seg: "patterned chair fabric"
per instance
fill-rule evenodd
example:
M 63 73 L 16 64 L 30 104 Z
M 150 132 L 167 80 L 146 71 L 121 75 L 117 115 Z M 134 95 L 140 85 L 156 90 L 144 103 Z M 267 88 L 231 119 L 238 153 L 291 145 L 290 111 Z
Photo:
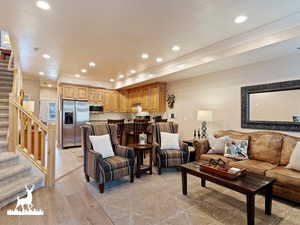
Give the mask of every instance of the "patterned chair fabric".
M 180 150 L 164 150 L 160 149 L 161 143 L 161 137 L 160 132 L 178 133 L 178 124 L 171 122 L 163 122 L 161 123 L 156 123 L 152 126 L 154 126 L 153 144 L 155 145 L 154 158 L 154 163 L 158 166 L 159 170 L 159 175 L 161 172 L 161 168 L 166 168 L 176 166 L 178 166 L 189 161 L 189 156 L 188 145 L 180 141 Z
M 117 132 L 117 125 L 111 124 L 102 123 L 102 124 L 93 125 L 89 126 L 87 125 L 82 127 L 82 146 L 84 154 L 84 170 L 86 177 L 92 177 L 97 183 L 102 184 L 118 179 L 122 177 L 130 175 L 131 180 L 133 183 L 135 157 L 134 154 L 134 150 L 125 146 L 118 145 Z M 95 151 L 94 152 L 89 136 L 92 135 L 98 136 L 108 134 L 110 135 L 113 150 L 116 156 L 103 159 L 102 155 Z

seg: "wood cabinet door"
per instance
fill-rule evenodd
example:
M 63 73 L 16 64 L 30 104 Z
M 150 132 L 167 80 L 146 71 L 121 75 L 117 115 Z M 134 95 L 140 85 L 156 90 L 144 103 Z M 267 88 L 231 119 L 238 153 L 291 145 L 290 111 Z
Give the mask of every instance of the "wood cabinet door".
M 150 106 L 149 111 L 152 112 L 158 112 L 159 110 L 159 90 L 158 86 L 151 86 L 150 89 Z
M 128 92 L 126 91 L 121 91 L 119 94 L 119 108 L 120 112 L 128 112 Z
M 97 104 L 103 104 L 103 90 L 101 89 L 97 89 L 96 92 L 96 100 Z
M 142 100 L 143 98 L 142 103 L 143 112 L 144 111 L 149 111 L 150 109 L 150 94 L 149 87 L 145 87 L 144 89 L 143 87 Z
M 133 104 L 134 100 L 134 92 L 131 90 L 129 90 L 128 93 L 128 112 L 132 112 L 132 110 L 133 112 L 132 107 L 134 103 Z
M 96 104 L 97 103 L 96 98 L 96 93 L 97 89 L 92 88 L 88 88 L 88 101 L 91 103 Z
M 78 99 L 81 100 L 88 100 L 88 88 L 86 87 L 77 87 L 78 91 Z
M 111 95 L 112 103 L 112 111 L 115 112 L 119 112 L 119 92 L 117 91 L 112 91 Z
M 65 86 L 65 84 L 62 88 L 63 92 L 62 90 L 62 94 L 63 98 L 68 99 L 73 99 L 75 98 L 74 91 L 74 87 L 72 86 Z
M 104 102 L 104 112 L 112 112 L 111 92 L 110 90 L 106 90 L 103 92 Z

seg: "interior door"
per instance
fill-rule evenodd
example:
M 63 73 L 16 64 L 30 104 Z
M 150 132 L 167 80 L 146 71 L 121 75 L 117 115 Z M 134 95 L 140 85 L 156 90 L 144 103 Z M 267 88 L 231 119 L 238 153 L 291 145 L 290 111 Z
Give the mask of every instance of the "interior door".
M 80 146 L 81 144 L 81 126 L 85 124 L 85 123 L 89 121 L 89 105 L 87 101 L 76 101 L 75 105 L 76 111 L 76 115 L 75 132 L 75 144 L 76 146 Z
M 68 147 L 74 146 L 75 138 L 74 140 L 75 134 L 75 102 L 71 100 L 63 100 L 63 116 L 62 114 L 63 120 L 62 128 L 63 144 L 63 148 Z

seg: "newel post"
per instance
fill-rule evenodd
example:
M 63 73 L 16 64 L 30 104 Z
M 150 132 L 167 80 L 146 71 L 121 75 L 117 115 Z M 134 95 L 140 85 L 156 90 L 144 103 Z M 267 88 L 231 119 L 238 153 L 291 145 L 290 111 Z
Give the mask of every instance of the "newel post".
M 47 159 L 47 168 L 46 185 L 49 187 L 51 187 L 55 185 L 55 161 L 56 143 L 56 126 L 52 124 L 51 124 L 49 125 L 48 126 L 48 140 Z
M 18 135 L 19 137 L 18 130 L 18 115 L 17 110 L 13 103 L 15 101 L 15 97 L 13 93 L 10 93 L 9 96 L 9 127 L 7 140 L 8 142 L 8 151 L 11 152 L 15 152 L 18 142 Z

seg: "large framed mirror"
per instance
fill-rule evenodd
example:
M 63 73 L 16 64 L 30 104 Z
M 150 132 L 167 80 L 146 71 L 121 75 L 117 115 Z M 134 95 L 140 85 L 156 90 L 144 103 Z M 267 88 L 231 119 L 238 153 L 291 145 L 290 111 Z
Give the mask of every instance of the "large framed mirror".
M 278 130 L 287 131 L 300 131 L 300 80 L 295 80 L 291 81 L 282 82 L 259 85 L 241 87 L 241 128 L 258 129 Z

